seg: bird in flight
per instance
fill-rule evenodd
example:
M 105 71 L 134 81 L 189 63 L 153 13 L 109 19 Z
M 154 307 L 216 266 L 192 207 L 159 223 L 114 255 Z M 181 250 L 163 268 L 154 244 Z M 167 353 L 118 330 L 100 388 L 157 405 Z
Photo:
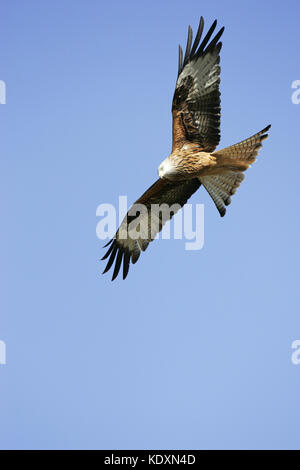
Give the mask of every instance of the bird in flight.
M 212 198 L 221 217 L 225 216 L 226 208 L 231 202 L 231 198 L 244 178 L 244 172 L 256 159 L 263 140 L 268 137 L 270 125 L 254 135 L 232 146 L 216 151 L 220 138 L 220 52 L 222 45 L 220 39 L 224 30 L 224 26 L 214 35 L 217 22 L 216 19 L 201 42 L 204 25 L 203 17 L 201 17 L 194 43 L 192 29 L 189 25 L 185 55 L 179 45 L 178 75 L 172 103 L 173 130 L 172 152 L 158 167 L 159 178 L 130 208 L 114 237 L 104 247 L 110 246 L 102 259 L 108 259 L 103 275 L 114 265 L 112 280 L 116 279 L 123 260 L 123 280 L 128 275 L 130 263 L 136 263 L 139 258 L 141 251 L 145 251 L 149 244 L 162 229 L 163 225 L 173 216 L 202 185 Z M 171 207 L 172 211 L 165 209 Z

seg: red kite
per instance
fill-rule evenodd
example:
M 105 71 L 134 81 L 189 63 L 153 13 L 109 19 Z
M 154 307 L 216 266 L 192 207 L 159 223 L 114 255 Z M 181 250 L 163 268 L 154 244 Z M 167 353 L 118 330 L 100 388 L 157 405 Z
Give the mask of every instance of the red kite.
M 110 269 L 115 261 L 112 281 L 118 274 L 123 259 L 123 280 L 128 275 L 130 260 L 134 264 L 139 258 L 141 251 L 145 251 L 148 245 L 161 230 L 165 222 L 173 216 L 202 184 L 213 200 L 222 218 L 223 217 L 234 193 L 244 178 L 243 172 L 255 161 L 264 139 L 268 137 L 269 126 L 246 140 L 215 152 L 220 140 L 220 93 L 219 89 L 220 79 L 220 51 L 223 43 L 219 42 L 224 27 L 213 37 L 217 22 L 216 19 L 202 40 L 204 21 L 201 17 L 195 40 L 192 45 L 193 32 L 189 25 L 187 43 L 184 58 L 181 46 L 179 48 L 178 76 L 172 104 L 173 130 L 173 139 L 172 152 L 160 165 L 158 169 L 159 178 L 134 204 L 127 214 L 114 237 L 106 246 L 111 245 L 102 259 L 109 258 L 104 273 Z M 152 214 L 152 207 L 164 205 L 172 206 L 176 207 L 164 217 L 163 210 Z M 141 212 L 140 207 L 146 208 Z

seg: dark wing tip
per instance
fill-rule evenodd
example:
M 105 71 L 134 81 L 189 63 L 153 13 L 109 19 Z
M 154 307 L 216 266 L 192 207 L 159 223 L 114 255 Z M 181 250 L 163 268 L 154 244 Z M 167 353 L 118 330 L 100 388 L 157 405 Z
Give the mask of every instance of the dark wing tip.
M 112 237 L 112 239 L 107 242 L 109 243 L 107 243 L 102 247 L 104 248 L 108 246 L 112 243 L 114 239 Z
M 125 280 L 128 274 L 130 265 L 130 253 L 129 249 L 126 249 L 124 254 L 123 263 L 123 280 Z
M 114 248 L 113 239 L 111 240 L 105 245 L 104 245 L 103 249 L 104 248 L 110 245 L 110 247 L 109 248 L 101 259 L 101 260 L 105 260 L 109 255 L 113 249 Z
M 204 26 L 204 21 L 203 16 L 201 16 L 197 32 L 192 49 L 190 55 L 192 57 L 193 57 L 199 44 L 202 34 Z
M 206 52 L 208 52 L 212 50 L 217 46 L 218 42 L 221 37 L 223 33 L 225 28 L 223 27 L 222 27 L 213 39 L 208 46 L 206 50 Z
M 183 51 L 181 45 L 179 45 L 179 49 L 178 66 L 178 77 L 181 72 L 182 70 L 183 55 Z
M 109 259 L 105 268 L 102 274 L 105 274 L 111 267 L 113 263 L 118 250 L 118 247 L 116 243 L 113 243 L 112 246 L 105 255 L 105 258 L 110 255 Z
M 185 66 L 188 62 L 194 58 L 198 58 L 203 54 L 207 52 L 211 51 L 215 49 L 219 52 L 221 48 L 222 44 L 218 42 L 223 33 L 225 28 L 223 26 L 212 40 L 211 39 L 214 31 L 217 25 L 217 20 L 214 21 L 208 31 L 201 43 L 200 42 L 204 27 L 204 20 L 202 16 L 201 16 L 196 36 L 192 46 L 192 29 L 189 25 L 188 32 L 187 43 L 184 58 L 183 60 L 183 52 L 180 45 L 179 48 L 178 77 Z
M 188 34 L 186 47 L 184 59 L 183 64 L 183 68 L 188 61 L 190 56 L 191 47 L 192 43 L 193 31 L 190 25 L 189 24 L 188 30 Z
M 118 275 L 120 268 L 124 252 L 123 247 L 122 249 L 119 245 L 118 250 L 118 254 L 116 260 L 114 269 L 112 279 L 111 278 L 112 282 Z
M 107 264 L 102 274 L 107 273 L 111 268 L 115 262 L 113 274 L 111 281 L 115 280 L 119 273 L 121 265 L 123 258 L 123 280 L 127 277 L 129 271 L 131 254 L 129 249 L 127 248 L 124 249 L 123 247 L 119 245 L 116 239 L 111 239 L 105 246 L 111 245 L 110 246 L 105 254 L 100 260 L 104 260 L 109 257 Z

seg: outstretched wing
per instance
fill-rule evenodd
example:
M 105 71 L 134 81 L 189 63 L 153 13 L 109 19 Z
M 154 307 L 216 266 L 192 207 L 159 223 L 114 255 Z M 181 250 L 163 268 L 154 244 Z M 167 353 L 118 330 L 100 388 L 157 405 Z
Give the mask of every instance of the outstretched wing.
M 141 251 L 145 251 L 149 244 L 162 229 L 163 225 L 184 205 L 191 196 L 201 185 L 200 181 L 196 178 L 191 180 L 180 182 L 173 182 L 163 179 L 158 179 L 133 205 L 128 212 L 121 224 L 114 238 L 105 246 L 110 246 L 102 259 L 109 258 L 105 269 L 103 273 L 107 272 L 115 262 L 112 280 L 116 278 L 118 274 L 123 260 L 123 279 L 125 279 L 129 271 L 130 261 L 134 264 L 139 258 Z
M 176 151 L 177 148 L 181 148 L 185 141 L 196 143 L 205 151 L 210 152 L 214 151 L 220 140 L 220 93 L 219 89 L 220 77 L 220 69 L 219 65 L 220 59 L 220 52 L 222 44 L 219 40 L 224 30 L 224 26 L 211 40 L 214 31 L 216 27 L 217 21 L 214 22 L 202 41 L 200 43 L 204 25 L 203 17 L 201 17 L 197 33 L 192 46 L 192 40 L 193 34 L 192 29 L 189 25 L 187 44 L 184 59 L 181 46 L 179 46 L 179 55 L 178 76 L 172 105 L 173 127 L 173 146 L 172 151 Z

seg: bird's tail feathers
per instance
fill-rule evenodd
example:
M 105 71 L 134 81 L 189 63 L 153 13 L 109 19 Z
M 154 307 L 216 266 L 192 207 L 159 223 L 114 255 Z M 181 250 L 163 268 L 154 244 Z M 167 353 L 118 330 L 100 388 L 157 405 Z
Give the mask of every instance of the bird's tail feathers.
M 217 160 L 217 167 L 220 171 L 220 174 L 210 175 L 200 177 L 199 179 L 212 198 L 222 218 L 226 212 L 226 207 L 231 203 L 231 197 L 240 185 L 244 178 L 243 172 L 255 161 L 263 142 L 268 136 L 267 132 L 271 126 L 267 126 L 266 128 L 247 139 L 236 144 L 213 153 L 212 154 Z
M 244 175 L 242 172 L 232 171 L 228 171 L 220 175 L 213 175 L 203 176 L 199 178 L 199 179 L 213 200 L 222 218 L 226 212 L 226 208 L 231 202 L 231 197 L 244 179 Z
M 220 167 L 235 171 L 244 171 L 248 169 L 251 164 L 255 162 L 259 150 L 262 146 L 262 142 L 268 137 L 267 131 L 272 127 L 270 125 L 265 128 L 259 132 L 249 138 L 229 147 L 220 150 L 212 153 L 213 156 L 217 158 L 217 166 Z

